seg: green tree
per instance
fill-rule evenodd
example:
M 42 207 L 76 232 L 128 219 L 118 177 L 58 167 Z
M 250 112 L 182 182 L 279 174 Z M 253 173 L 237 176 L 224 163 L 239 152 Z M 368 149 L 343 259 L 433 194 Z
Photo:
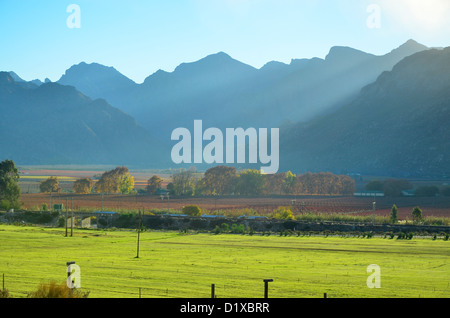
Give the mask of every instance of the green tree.
M 240 173 L 237 180 L 237 184 L 236 189 L 239 194 L 244 195 L 258 195 L 262 193 L 264 189 L 265 183 L 265 176 L 261 174 L 260 170 L 252 169 L 248 169 L 250 170 L 245 170 Z
M 133 192 L 135 183 L 134 181 L 134 177 L 129 174 L 131 173 L 128 172 L 118 177 L 119 187 L 119 189 L 120 193 L 125 194 L 129 194 Z
M 91 193 L 92 188 L 93 184 L 93 180 L 89 178 L 82 178 L 77 180 L 76 180 L 73 185 L 73 191 L 78 194 L 87 194 Z
M 398 221 L 398 209 L 396 205 L 394 204 L 391 210 L 390 218 L 390 222 L 393 223 L 397 223 Z
M 366 183 L 365 189 L 368 191 L 383 191 L 383 182 L 382 182 L 378 180 L 372 180 L 374 181 L 370 181 L 367 185 Z
M 422 210 L 418 207 L 414 207 L 411 214 L 414 221 L 417 222 L 421 221 L 422 219 Z
M 409 181 L 400 179 L 388 179 L 383 182 L 383 190 L 385 195 L 391 197 L 395 197 L 402 196 L 402 190 L 408 190 L 413 188 L 412 184 Z
M 157 190 L 160 189 L 163 181 L 163 179 L 156 175 L 153 175 L 149 180 L 148 178 L 146 190 L 149 195 L 156 194 Z
M 202 183 L 203 193 L 209 195 L 221 195 L 230 194 L 234 192 L 234 188 L 236 179 L 236 169 L 233 167 L 222 166 L 218 166 L 209 169 L 206 171 L 202 179 Z
M 1 208 L 8 209 L 12 208 L 17 209 L 21 207 L 19 201 L 21 193 L 19 185 L 18 186 L 19 174 L 18 170 L 15 166 L 15 163 L 11 160 L 5 160 L 0 163 L 0 196 Z
M 433 197 L 439 194 L 439 188 L 436 186 L 419 186 L 415 192 L 415 195 L 421 197 Z
M 48 193 L 53 192 L 58 193 L 61 191 L 61 187 L 59 185 L 59 181 L 58 177 L 49 177 L 49 178 L 40 182 L 39 188 L 41 193 Z

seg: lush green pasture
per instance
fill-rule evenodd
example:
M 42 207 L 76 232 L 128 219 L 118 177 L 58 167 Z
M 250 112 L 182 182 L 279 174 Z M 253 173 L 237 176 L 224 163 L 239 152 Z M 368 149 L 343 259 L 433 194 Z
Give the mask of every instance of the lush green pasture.
M 81 268 L 81 291 L 90 291 L 90 298 L 103 297 L 112 298 L 139 297 L 139 288 L 143 297 L 160 297 L 197 298 L 210 297 L 211 284 L 215 284 L 217 297 L 250 298 L 262 298 L 264 291 L 263 279 L 270 278 L 275 280 L 269 286 L 269 297 L 285 298 L 322 297 L 324 293 L 331 297 L 450 297 L 450 241 L 423 239 L 401 240 L 382 238 L 297 237 L 194 234 L 186 235 L 176 232 L 144 232 L 140 234 L 140 257 L 136 259 L 137 233 L 132 231 L 75 230 L 73 237 L 65 237 L 64 229 L 0 225 L 0 275 L 5 274 L 5 287 L 12 297 L 25 297 L 27 292 L 35 290 L 39 283 L 54 280 L 60 283 L 66 281 L 66 261 L 75 261 Z M 381 289 L 369 289 L 365 282 L 371 273 L 366 273 L 369 264 L 378 264 L 381 269 Z

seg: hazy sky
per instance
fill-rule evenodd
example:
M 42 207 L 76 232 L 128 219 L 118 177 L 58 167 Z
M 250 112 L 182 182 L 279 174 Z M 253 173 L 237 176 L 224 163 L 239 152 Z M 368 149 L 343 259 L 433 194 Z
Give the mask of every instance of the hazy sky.
M 348 46 L 378 55 L 385 54 L 412 38 L 427 46 L 450 47 L 450 0 L 233 0 L 129 0 L 125 1 L 107 0 L 0 0 L 0 71 L 13 71 L 26 80 L 50 78 L 54 82 L 71 66 L 84 61 L 88 63 L 95 62 L 114 67 L 125 75 L 139 83 L 159 69 L 171 71 L 182 62 L 191 62 L 220 51 L 226 52 L 234 58 L 258 68 L 273 60 L 289 63 L 292 58 L 325 57 L 332 45 Z M 80 10 L 79 20 L 73 15 L 76 11 L 66 11 L 70 4 L 77 4 Z M 80 27 L 70 28 L 78 23 Z

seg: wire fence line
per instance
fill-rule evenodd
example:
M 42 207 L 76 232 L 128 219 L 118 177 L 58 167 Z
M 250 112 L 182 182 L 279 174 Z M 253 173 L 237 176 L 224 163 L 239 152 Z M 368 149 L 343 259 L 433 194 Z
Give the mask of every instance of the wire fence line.
M 177 283 L 172 283 L 172 287 L 153 287 L 143 284 L 142 286 L 136 285 L 135 286 L 125 285 L 118 283 L 116 288 L 112 288 L 105 284 L 101 284 L 101 278 L 93 287 L 92 284 L 82 284 L 79 290 L 83 292 L 89 292 L 89 295 L 96 297 L 96 295 L 108 295 L 107 298 L 185 298 L 187 293 L 177 286 Z M 48 283 L 52 281 L 59 283 L 64 283 L 65 279 L 60 277 L 44 280 L 42 278 L 8 273 L 3 273 L 2 282 L 2 290 L 7 290 L 12 297 L 20 297 L 18 298 L 28 297 L 30 293 L 36 290 L 41 283 Z M 208 298 L 212 296 L 215 298 L 222 296 L 226 298 L 239 298 L 239 288 L 242 287 L 231 284 L 210 284 L 202 287 L 191 294 L 193 298 Z M 262 285 L 256 283 L 249 287 L 255 291 L 255 298 L 262 297 L 263 293 Z

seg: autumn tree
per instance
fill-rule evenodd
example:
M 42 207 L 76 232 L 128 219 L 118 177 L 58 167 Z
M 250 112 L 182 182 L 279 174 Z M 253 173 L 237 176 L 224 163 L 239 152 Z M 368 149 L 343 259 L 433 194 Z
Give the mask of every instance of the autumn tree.
M 58 177 L 49 177 L 49 178 L 40 182 L 39 188 L 41 193 L 47 193 L 54 192 L 58 193 L 61 191 L 61 187 L 59 185 L 59 181 Z
M 19 201 L 21 192 L 18 183 L 19 178 L 19 174 L 18 170 L 15 166 L 15 163 L 11 160 L 5 160 L 0 163 L 0 207 L 5 209 L 18 208 L 20 207 Z
M 192 171 L 187 170 L 185 171 L 181 171 L 172 175 L 173 192 L 177 195 L 193 195 L 195 191 L 195 184 L 196 184 L 194 175 Z
M 294 174 L 290 171 L 288 171 L 285 175 L 282 186 L 283 192 L 287 194 L 293 194 L 295 186 L 296 179 L 296 175 Z
M 92 188 L 93 184 L 93 180 L 89 178 L 82 178 L 77 180 L 76 180 L 73 185 L 73 191 L 78 194 L 87 194 L 91 193 Z
M 274 174 L 269 174 L 265 175 L 265 180 L 264 193 L 267 194 L 276 194 L 281 195 L 283 190 L 283 183 L 286 177 L 286 173 L 278 173 Z
M 156 194 L 157 190 L 160 189 L 163 181 L 163 179 L 156 175 L 154 175 L 147 181 L 147 185 L 146 189 L 148 194 Z
M 123 194 L 129 194 L 133 193 L 134 189 L 135 182 L 134 181 L 134 177 L 129 174 L 131 173 L 128 172 L 124 174 L 119 176 L 118 178 L 119 186 L 119 192 Z
M 129 173 L 129 169 L 123 166 L 103 173 L 98 181 L 95 185 L 94 190 L 98 193 L 121 193 L 125 194 L 129 193 L 133 190 L 134 184 L 134 178 Z

